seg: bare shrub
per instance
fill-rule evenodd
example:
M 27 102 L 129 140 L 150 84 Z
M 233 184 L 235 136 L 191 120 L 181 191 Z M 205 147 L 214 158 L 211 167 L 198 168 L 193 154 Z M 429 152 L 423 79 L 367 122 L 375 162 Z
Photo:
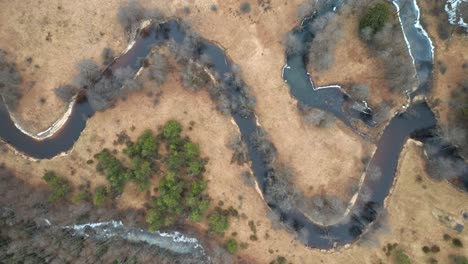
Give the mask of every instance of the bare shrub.
M 351 85 L 350 93 L 351 97 L 357 100 L 358 100 L 362 101 L 367 100 L 369 93 L 369 86 L 366 84 L 358 83 Z
M 334 51 L 336 47 L 337 43 L 343 36 L 341 29 L 341 25 L 336 14 L 334 13 L 330 12 L 318 18 L 311 23 L 310 28 L 312 32 L 314 32 L 315 36 L 311 44 L 309 54 L 309 62 L 312 68 L 317 71 L 323 71 L 329 69 L 333 65 L 334 61 Z
M 265 197 L 266 201 L 270 203 L 275 205 L 283 211 L 289 211 L 295 207 L 300 196 L 300 192 L 294 188 L 290 182 L 294 176 L 292 170 L 280 164 L 275 166 L 270 172 L 265 182 Z
M 377 211 L 377 216 L 373 223 L 369 225 L 367 229 L 358 242 L 360 245 L 365 246 L 371 248 L 380 248 L 380 238 L 382 234 L 386 234 L 390 233 L 391 229 L 390 224 L 388 218 L 388 212 L 386 208 L 382 208 Z
M 277 152 L 275 147 L 271 141 L 270 141 L 266 132 L 260 128 L 258 128 L 256 132 L 252 133 L 250 140 L 253 145 L 259 152 L 263 154 L 263 158 L 265 163 L 268 167 L 272 167 L 276 160 L 277 156 Z
M 233 156 L 231 160 L 231 162 L 237 162 L 238 164 L 242 164 L 248 161 L 248 149 L 246 145 L 242 139 L 240 135 L 234 135 L 231 139 L 230 143 L 229 144 L 229 148 L 233 150 L 234 151 Z
M 281 228 L 281 218 L 280 213 L 276 210 L 272 209 L 267 212 L 267 216 L 271 223 L 272 228 L 276 230 Z
M 169 64 L 166 58 L 166 57 L 161 54 L 157 53 L 156 53 L 151 56 L 151 64 L 149 68 L 148 73 L 150 79 L 155 81 L 156 86 L 159 86 L 163 84 L 167 80 L 168 70 Z
M 376 123 L 380 124 L 383 123 L 389 119 L 391 115 L 391 107 L 390 103 L 384 101 L 378 106 L 376 108 L 374 112 L 373 119 Z
M 376 181 L 380 180 L 382 176 L 382 172 L 379 166 L 374 165 L 370 165 L 367 169 L 366 176 L 372 181 Z
M 138 29 L 142 21 L 151 19 L 157 23 L 161 22 L 164 18 L 162 12 L 156 9 L 145 9 L 139 2 L 134 0 L 129 0 L 127 4 L 120 7 L 117 15 L 120 24 L 128 33 L 133 32 Z
M 313 0 L 306 0 L 299 6 L 298 11 L 298 17 L 301 18 L 301 19 L 311 15 L 315 10 L 317 1 Z
M 90 59 L 85 59 L 81 61 L 76 65 L 76 68 L 79 72 L 74 81 L 75 85 L 79 87 L 79 88 L 92 89 L 93 85 L 95 84 L 100 76 L 100 70 L 98 65 L 94 60 Z
M 326 128 L 331 126 L 335 124 L 336 118 L 335 116 L 322 110 L 317 108 L 313 108 L 306 106 L 302 104 L 298 104 L 298 107 L 300 112 L 303 116 L 307 124 L 313 125 L 317 127 Z
M 413 64 L 400 27 L 399 24 L 386 23 L 382 30 L 373 35 L 367 43 L 375 50 L 380 58 L 385 61 L 385 77 L 392 91 L 400 93 L 406 91 L 412 91 L 417 84 L 415 68 Z
M 310 217 L 315 221 L 322 224 L 332 224 L 336 222 L 342 218 L 347 208 L 347 204 L 343 200 L 338 197 L 329 195 L 320 195 L 309 198 L 303 198 L 300 204 L 300 208 Z
M 186 64 L 185 64 L 181 71 L 181 75 L 182 83 L 184 87 L 185 88 L 192 91 L 197 91 L 207 86 L 208 82 L 210 81 L 210 77 L 209 76 L 205 71 L 203 67 L 194 63 L 188 63 Z
M 54 89 L 54 92 L 56 96 L 60 98 L 63 102 L 68 103 L 69 103 L 74 96 L 78 93 L 79 89 L 75 86 L 66 84 L 67 85 L 62 85 Z
M 428 174 L 433 178 L 437 180 L 448 180 L 452 178 L 461 176 L 465 173 L 468 173 L 468 167 L 464 161 L 462 160 L 445 157 L 436 157 L 431 158 L 427 159 L 427 169 L 430 173 Z
M 253 175 L 248 171 L 243 171 L 241 175 L 244 183 L 248 186 L 252 187 L 255 186 L 256 183 L 254 175 Z
M 110 64 L 114 61 L 115 55 L 115 51 L 110 48 L 104 48 L 101 55 L 103 62 L 104 65 L 108 65 Z
M 12 63 L 13 62 L 8 62 L 6 58 L 7 54 L 5 51 L 0 49 L 0 99 L 4 98 L 3 99 L 6 105 L 11 109 L 15 109 L 17 104 L 19 100 L 22 96 L 22 93 L 19 88 L 19 84 L 21 83 L 21 77 L 18 71 L 17 72 L 16 64 Z
M 286 50 L 286 53 L 290 55 L 300 54 L 302 51 L 303 53 L 304 45 L 300 39 L 299 40 L 298 36 L 291 32 L 290 32 L 286 34 L 283 42 Z

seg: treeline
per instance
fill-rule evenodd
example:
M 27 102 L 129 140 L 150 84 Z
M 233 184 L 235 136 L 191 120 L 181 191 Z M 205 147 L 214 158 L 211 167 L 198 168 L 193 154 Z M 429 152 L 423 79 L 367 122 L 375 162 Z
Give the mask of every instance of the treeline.
M 460 82 L 457 88 L 452 93 L 448 104 L 450 108 L 448 122 L 447 124 L 440 125 L 436 130 L 431 133 L 432 139 L 425 143 L 424 147 L 428 156 L 427 163 L 427 169 L 431 177 L 440 180 L 453 178 L 468 174 L 468 167 L 466 160 L 468 156 L 468 80 L 465 79 Z
M 74 235 L 70 230 L 61 228 L 63 226 L 98 221 L 107 221 L 111 219 L 121 219 L 128 225 L 139 225 L 139 212 L 132 210 L 121 211 L 117 210 L 95 210 L 87 203 L 71 203 L 65 200 L 52 203 L 48 199 L 50 192 L 40 186 L 32 186 L 21 180 L 15 175 L 1 165 L 0 170 L 0 219 L 0 258 L 2 263 L 73 263 L 77 262 L 88 263 L 145 263 L 150 261 L 160 263 L 203 263 L 204 259 L 191 255 L 177 255 L 169 251 L 143 243 L 131 243 L 119 238 L 99 239 L 92 234 L 87 238 Z M 56 179 L 57 175 L 49 174 L 48 179 Z

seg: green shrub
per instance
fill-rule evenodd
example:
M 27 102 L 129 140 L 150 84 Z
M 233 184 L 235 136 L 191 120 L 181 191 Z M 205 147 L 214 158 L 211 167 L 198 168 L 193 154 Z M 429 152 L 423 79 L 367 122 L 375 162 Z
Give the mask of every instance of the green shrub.
M 105 148 L 101 153 L 97 154 L 98 163 L 97 166 L 97 170 L 105 172 L 106 178 L 109 182 L 112 188 L 113 188 L 119 193 L 123 192 L 124 187 L 127 180 L 132 178 L 132 173 L 124 167 L 120 161 L 115 157 Z
M 80 191 L 73 197 L 73 201 L 76 203 L 80 203 L 84 201 L 87 201 L 89 199 L 90 195 L 87 191 Z
M 157 158 L 158 146 L 157 138 L 153 134 L 151 130 L 145 130 L 138 138 L 136 143 L 128 143 L 127 148 L 123 151 L 131 158 L 135 157 L 139 157 L 145 159 Z
M 427 254 L 428 253 L 431 251 L 429 247 L 427 246 L 423 246 L 422 249 L 423 252 Z
M 366 28 L 370 28 L 372 30 L 372 34 L 374 34 L 382 29 L 389 18 L 391 13 L 391 7 L 388 3 L 384 2 L 380 2 L 369 8 L 366 13 L 361 19 L 360 22 L 359 27 L 361 31 Z
M 188 142 L 185 142 L 184 146 L 183 146 L 186 159 L 189 161 L 196 159 L 198 159 L 200 154 L 199 145 L 194 143 L 190 141 L 186 141 Z
M 219 212 L 215 212 L 209 216 L 209 227 L 211 231 L 218 233 L 223 233 L 229 226 L 228 220 L 227 216 L 224 215 Z
M 55 202 L 65 197 L 71 192 L 71 188 L 67 180 L 63 178 L 56 175 L 55 172 L 51 171 L 46 171 L 43 177 L 43 179 L 47 182 L 48 186 L 52 189 L 52 193 L 49 195 L 48 200 L 51 202 Z
M 451 264 L 468 264 L 468 258 L 464 256 L 454 255 L 450 255 L 449 258 L 451 260 Z
M 174 120 L 167 121 L 163 128 L 162 133 L 163 137 L 171 143 L 178 143 L 180 136 L 181 131 L 182 133 L 182 127 L 180 123 Z
M 104 186 L 100 186 L 96 188 L 95 191 L 93 198 L 93 203 L 94 205 L 99 207 L 105 204 L 107 200 L 108 195 L 108 191 L 106 187 Z
M 132 160 L 132 168 L 131 181 L 140 183 L 139 187 L 140 191 L 144 191 L 148 189 L 149 187 L 149 181 L 152 173 L 151 164 L 150 162 L 142 159 L 143 158 L 138 157 L 134 157 Z
M 460 239 L 456 238 L 453 238 L 452 241 L 453 246 L 458 247 L 463 247 L 463 244 Z
M 408 256 L 401 250 L 397 250 L 395 255 L 395 259 L 397 264 L 411 264 L 411 262 Z
M 169 147 L 168 165 L 171 170 L 178 171 L 181 169 L 185 162 L 184 163 L 184 159 L 183 152 L 179 151 L 176 144 L 171 144 Z
M 225 245 L 226 250 L 231 254 L 236 254 L 238 249 L 238 245 L 236 240 L 232 238 L 228 240 L 227 241 Z

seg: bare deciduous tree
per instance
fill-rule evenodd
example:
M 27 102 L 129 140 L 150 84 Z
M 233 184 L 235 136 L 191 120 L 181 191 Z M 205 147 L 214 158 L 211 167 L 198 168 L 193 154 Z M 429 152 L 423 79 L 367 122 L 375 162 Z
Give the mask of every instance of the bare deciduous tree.
M 284 39 L 284 44 L 286 51 L 286 53 L 292 55 L 296 54 L 300 54 L 302 51 L 303 53 L 304 45 L 301 40 L 298 36 L 291 32 L 290 32 L 288 33 L 287 33 Z
M 104 65 L 108 65 L 110 64 L 114 61 L 115 55 L 115 51 L 110 48 L 104 48 L 101 55 L 103 62 Z
M 134 0 L 130 0 L 125 5 L 121 6 L 118 12 L 117 16 L 120 23 L 123 28 L 128 32 L 134 32 L 140 25 L 143 20 L 148 20 L 150 19 L 158 23 L 164 19 L 162 12 L 156 9 L 145 9 L 138 1 Z
M 79 89 L 75 86 L 67 84 L 66 85 L 62 85 L 54 89 L 54 92 L 56 96 L 60 98 L 63 102 L 68 103 L 69 103 L 74 96 L 78 93 Z
M 21 83 L 21 77 L 17 69 L 15 64 L 11 62 L 8 62 L 6 58 L 7 54 L 5 51 L 0 49 L 0 100 L 3 98 L 4 101 L 9 108 L 14 109 L 16 108 L 17 103 L 22 96 L 22 93 L 19 88 L 19 84 Z
M 341 29 L 341 25 L 335 13 L 331 12 L 318 18 L 311 23 L 310 28 L 312 32 L 314 32 L 315 36 L 311 44 L 309 54 L 309 62 L 312 68 L 317 71 L 323 71 L 329 69 L 333 65 L 334 61 L 334 51 L 336 47 L 337 43 L 343 36 Z
M 75 85 L 79 87 L 79 88 L 92 89 L 92 88 L 97 81 L 100 76 L 100 71 L 99 67 L 95 61 L 91 59 L 85 59 L 81 61 L 76 65 L 76 69 L 79 71 L 78 76 L 76 76 L 74 81 Z
M 156 53 L 152 55 L 151 60 L 151 64 L 148 71 L 149 79 L 154 80 L 157 87 L 163 84 L 167 79 L 168 70 L 169 64 L 165 56 L 162 55 L 158 53 Z
M 238 164 L 242 164 L 248 161 L 248 149 L 246 145 L 242 139 L 240 135 L 234 135 L 231 139 L 231 140 L 229 144 L 229 148 L 230 148 L 234 151 L 233 156 L 231 160 L 232 162 L 236 161 Z
M 369 93 L 369 86 L 366 84 L 358 83 L 351 85 L 350 93 L 351 97 L 357 100 L 362 101 L 367 100 Z

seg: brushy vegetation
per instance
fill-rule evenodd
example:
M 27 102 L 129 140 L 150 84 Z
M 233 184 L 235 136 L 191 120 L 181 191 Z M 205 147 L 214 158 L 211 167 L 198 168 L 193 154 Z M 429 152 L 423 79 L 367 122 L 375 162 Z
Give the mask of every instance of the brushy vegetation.
M 52 192 L 49 196 L 48 199 L 49 202 L 55 202 L 59 200 L 63 199 L 71 192 L 71 188 L 70 185 L 66 179 L 57 175 L 56 174 L 55 172 L 51 171 L 46 171 L 43 177 L 43 179 L 48 185 L 51 188 Z

